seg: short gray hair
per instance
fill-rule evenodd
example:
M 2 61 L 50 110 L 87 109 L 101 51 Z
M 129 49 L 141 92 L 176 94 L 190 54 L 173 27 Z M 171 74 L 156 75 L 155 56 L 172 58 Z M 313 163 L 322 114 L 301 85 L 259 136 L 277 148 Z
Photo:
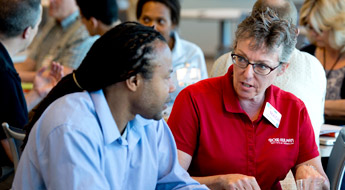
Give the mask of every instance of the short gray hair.
M 272 9 L 268 8 L 267 7 L 266 11 L 253 11 L 251 15 L 247 17 L 244 21 L 239 24 L 235 34 L 234 47 L 236 49 L 238 41 L 244 39 L 252 39 L 251 45 L 250 49 L 256 50 L 264 48 L 269 52 L 278 48 L 282 46 L 282 51 L 279 57 L 279 61 L 284 63 L 288 62 L 295 47 L 297 40 L 297 34 L 298 34 L 296 26 L 289 21 L 288 20 L 280 19 Z
M 40 12 L 41 0 L 0 0 L 0 33 L 6 38 L 14 37 L 19 35 L 21 33 L 28 27 L 34 28 L 39 20 Z

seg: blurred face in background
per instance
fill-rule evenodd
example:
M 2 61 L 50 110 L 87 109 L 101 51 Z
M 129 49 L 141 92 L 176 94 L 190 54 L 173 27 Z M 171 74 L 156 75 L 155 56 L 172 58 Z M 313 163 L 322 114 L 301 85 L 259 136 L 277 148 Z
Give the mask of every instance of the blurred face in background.
M 150 2 L 145 3 L 142 9 L 142 12 L 139 18 L 139 22 L 144 25 L 147 26 L 154 26 L 155 30 L 159 31 L 164 37 L 168 43 L 169 44 L 171 44 L 171 39 L 172 41 L 171 35 L 176 26 L 172 22 L 170 9 L 165 5 L 161 3 L 152 1 L 148 1 Z
M 58 21 L 60 22 L 64 20 L 65 18 L 69 16 L 74 12 L 78 10 L 77 4 L 76 4 L 75 0 L 49 0 L 49 15 L 54 18 Z
M 320 29 L 320 32 L 316 32 L 318 31 L 312 26 L 310 20 L 306 26 L 305 26 L 307 30 L 308 34 L 308 35 L 310 39 L 316 46 L 320 47 L 324 47 L 328 45 L 329 43 L 329 37 L 330 31 L 328 30 L 325 31 Z

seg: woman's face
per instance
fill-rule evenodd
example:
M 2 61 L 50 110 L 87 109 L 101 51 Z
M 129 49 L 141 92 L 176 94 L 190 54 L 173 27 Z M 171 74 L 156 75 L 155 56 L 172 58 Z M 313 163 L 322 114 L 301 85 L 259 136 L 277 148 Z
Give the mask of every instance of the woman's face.
M 259 102 L 263 100 L 265 96 L 265 92 L 268 87 L 273 83 L 275 79 L 278 75 L 282 74 L 286 67 L 286 64 L 281 64 L 277 69 L 273 70 L 267 75 L 260 75 L 255 73 L 252 65 L 249 65 L 245 68 L 241 68 L 234 63 L 233 82 L 234 89 L 238 96 L 239 100 L 250 100 L 255 102 Z M 249 49 L 252 39 L 244 39 L 238 41 L 236 49 L 235 48 L 234 53 L 241 56 L 247 60 L 252 63 L 259 63 L 264 64 L 272 68 L 276 67 L 280 64 L 279 59 L 280 52 L 282 51 L 281 48 L 278 48 L 269 52 L 265 48 L 261 48 L 257 50 L 252 50 L 250 47 Z
M 329 35 L 330 31 L 328 30 L 324 31 L 322 30 L 321 29 L 319 34 L 312 26 L 309 21 L 306 27 L 307 29 L 308 34 L 311 39 L 311 40 L 316 46 L 321 47 L 329 46 Z
M 147 26 L 154 26 L 155 29 L 162 34 L 167 41 L 168 42 L 170 42 L 171 38 L 171 34 L 172 32 L 175 28 L 175 24 L 172 23 L 171 15 L 170 10 L 167 6 L 161 3 L 152 1 L 148 1 L 150 2 L 145 3 L 142 9 L 142 12 L 139 18 L 139 22 L 144 25 Z

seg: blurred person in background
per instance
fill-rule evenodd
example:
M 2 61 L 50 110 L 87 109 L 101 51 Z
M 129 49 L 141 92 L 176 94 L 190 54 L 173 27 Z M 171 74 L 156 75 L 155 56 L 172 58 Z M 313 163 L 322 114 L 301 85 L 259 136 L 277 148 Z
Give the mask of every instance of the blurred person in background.
M 118 17 L 118 10 L 117 1 L 115 0 L 99 0 L 96 2 L 93 0 L 76 0 L 77 4 L 79 8 L 82 22 L 87 29 L 89 33 L 91 36 L 98 35 L 102 35 L 109 30 L 120 23 L 120 21 Z
M 59 63 L 64 66 L 64 73 L 66 74 L 70 73 L 79 66 L 82 60 L 85 56 L 87 52 L 96 39 L 95 37 L 90 37 L 87 30 L 80 21 L 78 7 L 75 0 L 50 0 L 48 9 L 49 15 L 51 18 L 45 25 L 37 38 L 33 42 L 30 47 L 28 58 L 24 62 L 16 64 L 15 66 L 23 82 L 32 82 L 38 70 L 43 67 L 49 67 L 53 61 Z
M 307 35 L 312 44 L 300 49 L 315 56 L 321 63 L 326 73 L 327 81 L 327 89 L 325 105 L 325 111 L 326 123 L 331 122 L 327 120 L 327 116 L 340 116 L 345 119 L 345 42 L 345 0 L 306 0 L 301 8 L 300 15 L 300 25 L 305 27 L 307 30 Z M 344 122 L 340 124 L 344 124 Z
M 179 37 L 177 30 L 180 20 L 180 16 L 181 6 L 179 0 L 138 0 L 136 15 L 139 22 L 147 26 L 152 26 L 164 36 L 172 52 L 172 61 L 174 73 L 173 74 L 173 80 L 175 81 L 176 91 L 172 94 L 172 98 L 165 113 L 168 116 L 173 105 L 173 103 L 178 93 L 185 87 L 202 79 L 206 79 L 208 75 L 204 55 L 201 49 L 196 45 Z

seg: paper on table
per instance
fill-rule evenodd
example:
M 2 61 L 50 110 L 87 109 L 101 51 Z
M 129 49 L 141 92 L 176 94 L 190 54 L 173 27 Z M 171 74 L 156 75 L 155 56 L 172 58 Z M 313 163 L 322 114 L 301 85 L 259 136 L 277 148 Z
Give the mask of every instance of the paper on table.
M 321 126 L 320 135 L 331 133 L 337 133 L 344 127 L 342 126 L 332 125 L 328 124 L 324 124 Z

